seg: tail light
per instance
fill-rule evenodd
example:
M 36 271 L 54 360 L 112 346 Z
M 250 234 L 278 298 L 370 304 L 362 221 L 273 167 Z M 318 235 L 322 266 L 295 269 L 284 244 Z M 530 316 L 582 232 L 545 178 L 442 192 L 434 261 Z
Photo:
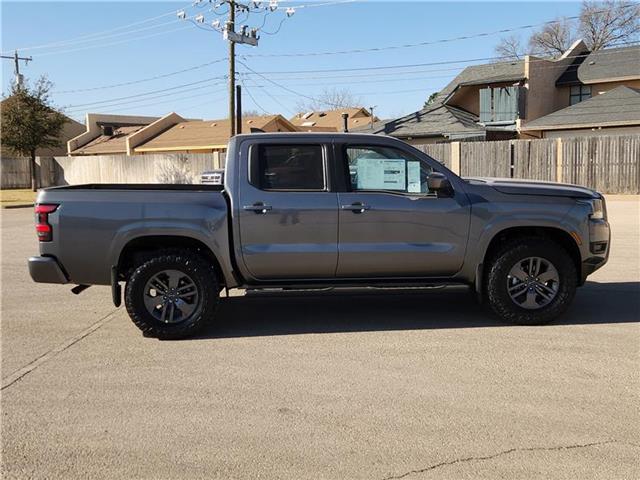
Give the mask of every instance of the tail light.
M 55 204 L 36 204 L 35 209 L 36 230 L 39 242 L 47 242 L 52 240 L 52 227 L 49 223 L 49 214 L 55 211 L 59 205 Z

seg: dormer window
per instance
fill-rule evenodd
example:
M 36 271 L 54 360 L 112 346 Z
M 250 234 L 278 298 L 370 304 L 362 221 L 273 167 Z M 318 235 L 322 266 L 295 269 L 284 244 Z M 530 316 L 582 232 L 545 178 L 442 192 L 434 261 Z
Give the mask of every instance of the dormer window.
M 587 85 L 580 85 L 576 86 L 570 86 L 570 105 L 574 105 L 590 98 L 591 98 L 591 86 Z

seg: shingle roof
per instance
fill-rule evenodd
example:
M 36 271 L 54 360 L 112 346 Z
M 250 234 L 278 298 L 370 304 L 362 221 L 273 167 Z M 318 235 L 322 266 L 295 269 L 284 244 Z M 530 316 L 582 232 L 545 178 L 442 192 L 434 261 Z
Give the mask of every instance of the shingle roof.
M 72 152 L 75 155 L 87 154 L 92 155 L 106 154 L 127 153 L 126 140 L 129 135 L 136 132 L 147 125 L 131 125 L 129 126 L 123 126 L 115 128 L 112 136 L 100 135 L 86 144 Z
M 466 134 L 473 136 L 484 133 L 486 129 L 477 123 L 478 119 L 475 115 L 463 110 L 443 103 L 459 86 L 517 81 L 524 79 L 524 61 L 512 61 L 469 66 L 460 73 L 446 86 L 439 93 L 431 104 L 419 111 L 394 120 L 385 122 L 381 125 L 374 125 L 373 133 L 384 133 L 401 137 L 432 136 L 444 136 Z
M 504 62 L 475 65 L 467 67 L 459 74 L 446 86 L 439 93 L 436 101 L 444 99 L 458 87 L 464 85 L 468 85 L 490 83 L 496 83 L 521 80 L 525 78 L 524 69 L 524 61 L 515 61 L 511 62 Z
M 585 128 L 607 126 L 635 124 L 640 125 L 640 90 L 624 86 L 620 86 L 605 93 L 542 117 L 527 123 L 523 129 L 528 130 L 541 130 L 571 128 Z
M 578 57 L 557 80 L 556 85 L 567 85 L 579 83 L 594 83 L 602 81 L 611 81 L 614 79 L 621 79 L 640 78 L 640 46 L 633 46 L 629 47 L 611 48 L 592 52 L 585 56 Z
M 144 151 L 180 149 L 188 150 L 199 149 L 224 148 L 229 140 L 229 132 L 230 128 L 228 118 L 219 120 L 189 121 L 179 122 L 142 145 L 135 148 L 136 151 Z M 279 115 L 243 117 L 243 133 L 247 133 L 253 130 L 261 130 L 276 119 L 289 123 Z M 290 132 L 295 127 L 291 126 Z
M 289 120 L 302 130 L 307 129 L 311 131 L 315 130 L 330 131 L 343 131 L 343 124 L 342 113 L 348 113 L 348 128 L 351 130 L 369 124 L 370 118 L 368 111 L 361 107 L 347 108 L 299 113 Z
M 381 127 L 374 129 L 374 133 L 383 133 L 401 137 L 411 137 L 446 136 L 463 134 L 476 135 L 484 133 L 485 129 L 477 123 L 478 119 L 475 115 L 461 109 L 447 105 L 438 104 L 386 123 Z

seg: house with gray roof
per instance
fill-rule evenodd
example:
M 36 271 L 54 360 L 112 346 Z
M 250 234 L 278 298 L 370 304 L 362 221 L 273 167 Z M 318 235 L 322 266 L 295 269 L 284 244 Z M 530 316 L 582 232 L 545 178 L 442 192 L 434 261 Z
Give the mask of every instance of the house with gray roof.
M 611 134 L 633 134 L 640 133 L 640 47 L 634 46 L 600 50 L 576 57 L 570 66 L 556 79 L 555 86 L 561 100 L 554 111 L 527 122 L 522 128 L 522 134 L 542 138 L 550 138 L 584 136 Z
M 550 138 L 584 136 L 590 136 L 596 134 L 640 134 L 640 90 L 621 85 L 580 102 L 527 123 L 523 130 L 540 138 Z
M 558 120 L 558 116 L 536 123 L 538 120 L 610 91 L 611 95 L 595 105 L 600 108 L 600 117 L 590 116 L 589 126 L 607 134 L 612 126 L 626 132 L 635 128 L 633 122 L 640 121 L 640 109 L 623 109 L 626 113 L 612 111 L 623 96 L 633 104 L 635 92 L 640 88 L 640 46 L 612 48 L 591 53 L 580 39 L 574 43 L 561 57 L 550 59 L 528 55 L 523 60 L 468 66 L 439 92 L 434 101 L 418 111 L 402 117 L 374 125 L 374 132 L 388 134 L 415 144 L 435 143 L 453 141 L 496 140 L 523 138 L 537 138 L 547 135 L 542 127 Z M 586 109 L 574 109 L 561 115 L 583 115 L 592 107 Z M 629 88 L 614 92 L 619 86 Z

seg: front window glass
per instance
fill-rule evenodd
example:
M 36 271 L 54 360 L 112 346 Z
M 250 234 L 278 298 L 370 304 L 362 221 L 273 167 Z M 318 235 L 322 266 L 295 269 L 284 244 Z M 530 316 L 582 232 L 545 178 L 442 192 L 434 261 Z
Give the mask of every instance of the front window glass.
M 348 159 L 351 189 L 353 191 L 379 190 L 410 194 L 428 194 L 427 177 L 433 171 L 428 164 L 397 149 L 379 146 L 348 146 L 345 151 Z

